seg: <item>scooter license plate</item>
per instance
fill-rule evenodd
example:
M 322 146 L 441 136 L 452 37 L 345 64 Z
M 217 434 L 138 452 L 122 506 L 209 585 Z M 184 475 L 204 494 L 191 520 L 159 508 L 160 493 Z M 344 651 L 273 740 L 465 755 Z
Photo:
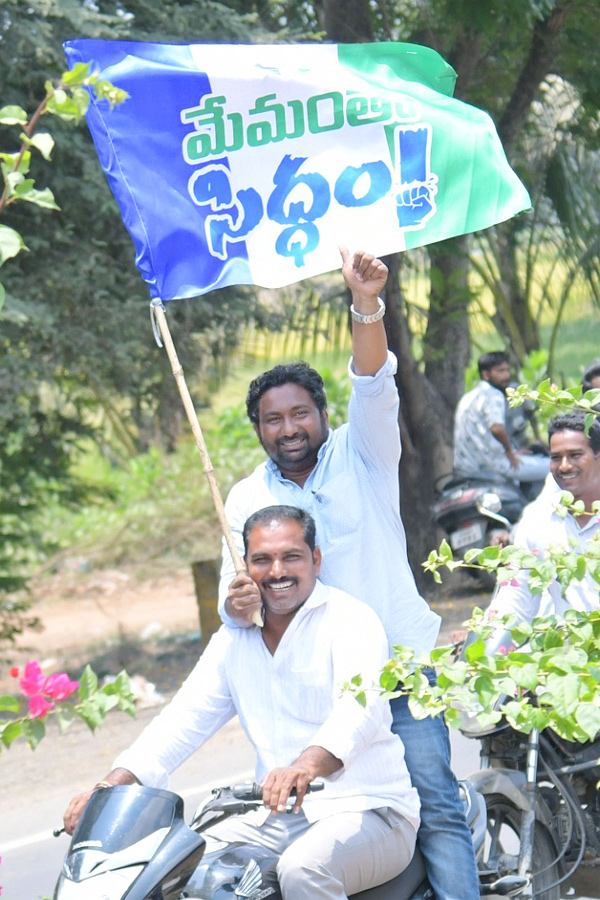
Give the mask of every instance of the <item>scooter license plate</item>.
M 459 549 L 468 545 L 474 545 L 481 541 L 485 533 L 485 526 L 481 523 L 476 523 L 455 532 L 450 536 L 450 543 L 453 549 Z

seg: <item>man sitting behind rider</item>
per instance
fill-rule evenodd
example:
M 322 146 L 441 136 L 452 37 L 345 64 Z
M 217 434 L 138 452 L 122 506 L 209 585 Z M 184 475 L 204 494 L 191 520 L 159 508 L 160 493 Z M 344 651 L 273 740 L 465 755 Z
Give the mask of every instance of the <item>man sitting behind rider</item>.
M 369 684 L 376 679 L 388 655 L 388 642 L 378 617 L 366 604 L 317 580 L 322 555 L 315 545 L 315 522 L 308 513 L 295 507 L 271 506 L 251 515 L 243 528 L 246 572 L 234 577 L 230 594 L 255 592 L 263 600 L 264 628 L 233 629 L 223 626 L 212 639 L 193 671 L 170 703 L 115 762 L 115 767 L 96 789 L 118 784 L 142 784 L 165 788 L 169 775 L 236 713 L 257 753 L 256 779 L 263 784 L 264 809 L 228 819 L 206 832 L 222 840 L 265 846 L 281 853 L 277 870 L 284 900 L 337 900 L 383 883 L 404 871 L 413 856 L 419 822 L 419 801 L 405 765 L 402 741 L 391 732 L 390 704 L 377 695 L 370 696 L 364 709 L 350 694 L 342 694 L 339 687 L 360 672 Z M 92 791 L 74 797 L 65 815 L 65 829 L 71 834 Z M 325 790 L 305 796 L 307 784 L 317 777 L 325 780 Z M 281 815 L 294 788 L 293 816 Z
M 570 550 L 574 544 L 583 552 L 589 547 L 600 543 L 600 521 L 597 514 L 593 512 L 593 503 L 600 500 L 600 422 L 597 418 L 586 435 L 586 414 L 576 411 L 553 417 L 549 424 L 550 470 L 559 490 L 552 493 L 546 492 L 526 508 L 514 534 L 514 544 L 544 560 L 549 547 Z M 556 577 L 542 594 L 533 594 L 528 583 L 528 571 L 519 571 L 509 584 L 500 586 L 488 609 L 488 617 L 502 616 L 513 612 L 520 620 L 529 621 L 539 614 L 563 614 L 569 608 L 584 611 L 596 610 L 599 604 L 598 584 L 588 572 L 581 581 L 573 580 L 564 591 Z M 585 512 L 576 516 L 569 512 L 565 515 L 558 515 L 557 509 L 563 489 L 572 493 L 576 501 L 583 501 Z
M 457 473 L 473 477 L 492 474 L 503 476 L 510 480 L 526 482 L 543 481 L 548 473 L 548 461 L 545 457 L 532 454 L 525 450 L 516 450 L 512 443 L 507 426 L 507 402 L 505 392 L 511 381 L 511 375 L 507 354 L 502 351 L 494 351 L 482 355 L 478 361 L 480 382 L 460 400 L 455 413 L 454 440 L 454 468 Z

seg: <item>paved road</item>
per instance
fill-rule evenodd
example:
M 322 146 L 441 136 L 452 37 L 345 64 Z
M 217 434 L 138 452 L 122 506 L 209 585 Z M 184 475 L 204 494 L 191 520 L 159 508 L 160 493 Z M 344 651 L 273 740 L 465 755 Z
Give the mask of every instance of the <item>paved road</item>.
M 77 724 L 65 736 L 50 734 L 34 754 L 26 746 L 16 745 L 1 758 L 0 765 L 5 783 L 0 793 L 0 882 L 3 900 L 40 900 L 51 897 L 69 838 L 63 835 L 57 839 L 51 836 L 53 829 L 61 826 L 63 812 L 71 796 L 87 788 L 110 770 L 114 751 L 114 732 L 126 734 L 120 746 L 126 746 L 138 730 L 155 714 L 155 710 L 145 710 L 133 721 L 118 715 L 110 717 L 95 737 Z M 215 786 L 253 777 L 253 752 L 236 719 L 227 726 L 179 770 L 172 779 L 172 789 L 183 795 L 191 814 L 202 798 Z M 77 763 L 74 767 L 53 765 L 53 749 L 64 760 L 64 741 L 72 744 Z M 43 780 L 39 782 L 39 771 L 43 767 Z M 28 785 L 35 781 L 34 792 Z

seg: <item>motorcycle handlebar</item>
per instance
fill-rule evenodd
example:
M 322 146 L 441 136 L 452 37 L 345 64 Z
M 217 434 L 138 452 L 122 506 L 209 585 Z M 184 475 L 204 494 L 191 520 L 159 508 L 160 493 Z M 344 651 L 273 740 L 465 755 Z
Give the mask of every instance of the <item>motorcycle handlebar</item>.
M 237 799 L 247 801 L 258 801 L 262 800 L 262 786 L 254 782 L 235 784 L 231 789 L 232 795 Z M 306 792 L 310 793 L 323 790 L 325 786 L 323 782 L 316 781 L 308 784 Z M 296 796 L 296 789 L 292 789 L 290 796 Z

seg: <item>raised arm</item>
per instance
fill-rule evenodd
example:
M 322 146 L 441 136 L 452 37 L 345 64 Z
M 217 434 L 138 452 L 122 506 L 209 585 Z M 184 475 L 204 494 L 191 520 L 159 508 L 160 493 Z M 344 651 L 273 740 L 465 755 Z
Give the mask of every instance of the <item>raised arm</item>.
M 383 366 L 387 358 L 387 340 L 382 316 L 375 321 L 364 323 L 359 321 L 360 317 L 370 317 L 382 312 L 379 297 L 387 281 L 388 270 L 385 264 L 371 254 L 361 251 L 352 254 L 345 248 L 340 248 L 343 263 L 342 272 L 346 283 L 352 294 L 352 311 L 353 365 L 356 375 L 375 375 Z

